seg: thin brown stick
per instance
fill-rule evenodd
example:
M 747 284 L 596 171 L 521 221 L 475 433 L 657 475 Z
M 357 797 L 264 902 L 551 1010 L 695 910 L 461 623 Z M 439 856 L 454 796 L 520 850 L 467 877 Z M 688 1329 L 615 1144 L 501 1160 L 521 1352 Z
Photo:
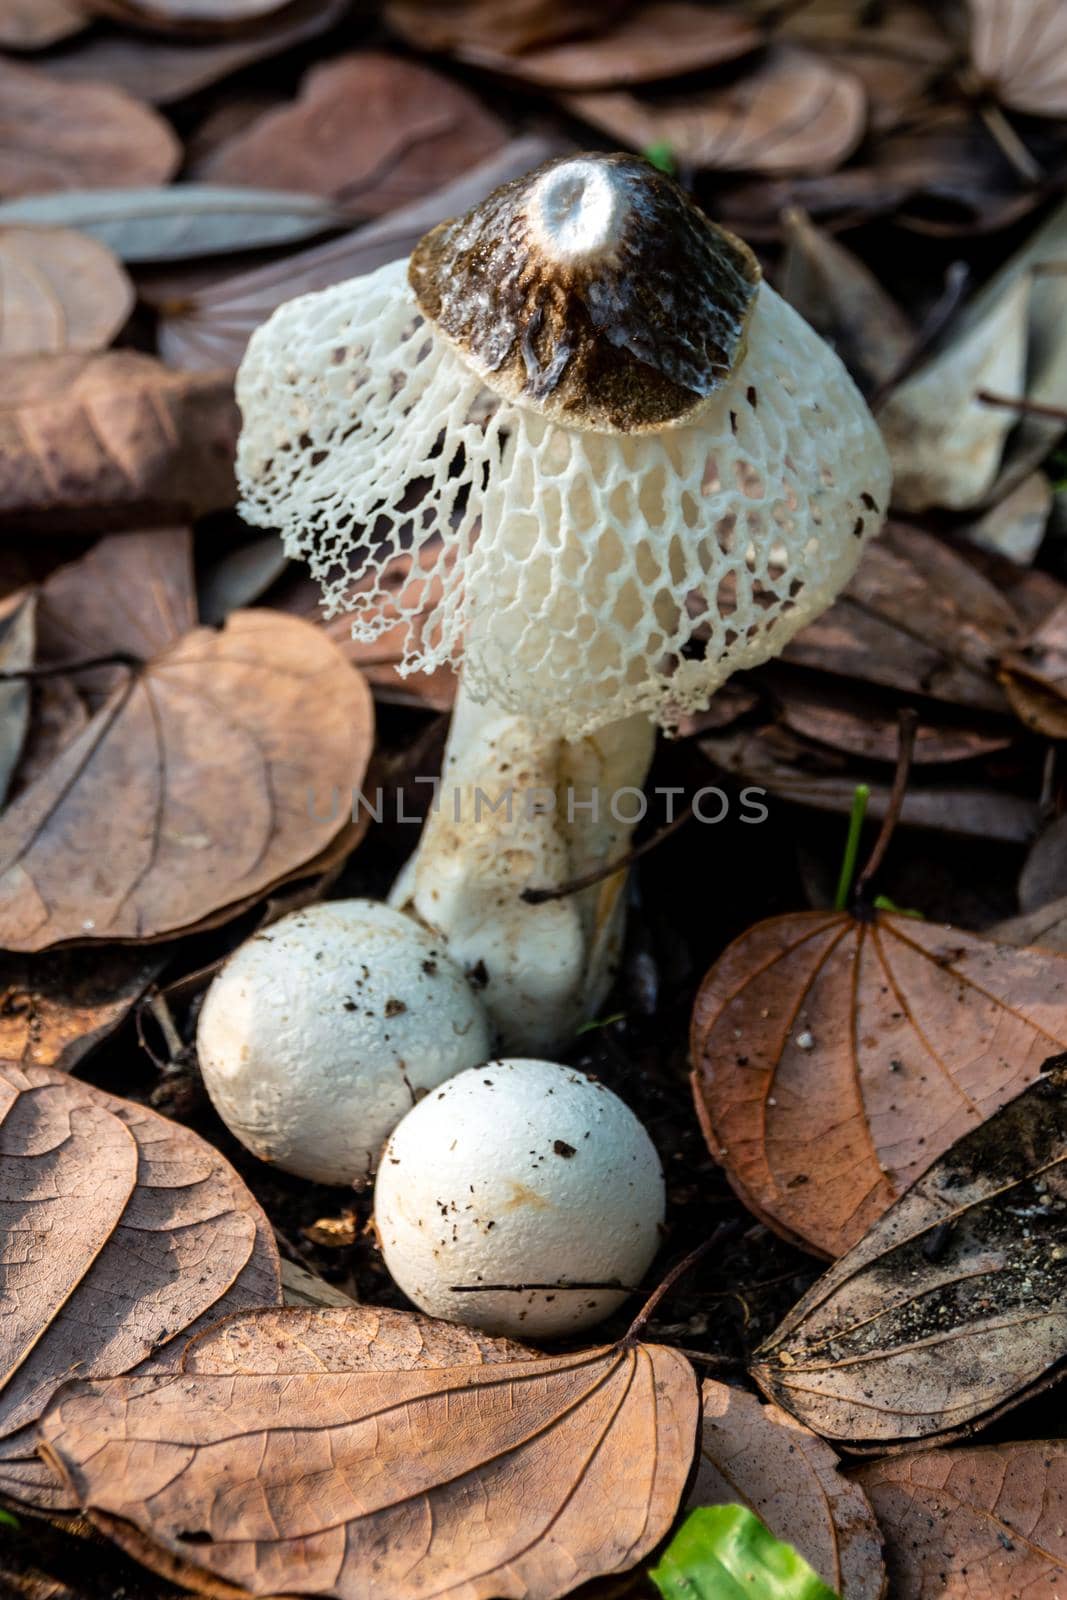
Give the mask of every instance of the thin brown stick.
M 733 1219 L 718 1225 L 708 1239 L 687 1255 L 672 1268 L 649 1297 L 634 1319 L 621 1342 L 630 1343 L 639 1339 L 655 1311 L 684 1275 L 715 1248 L 721 1247 L 732 1240 L 740 1230 L 741 1224 L 739 1220 Z
M 120 666 L 132 671 L 144 665 L 142 659 L 124 652 L 116 652 L 111 654 L 65 663 L 22 669 L 0 671 L 0 682 L 26 681 L 30 682 L 58 676 L 71 675 L 110 666 Z
M 610 878 L 627 869 L 677 831 L 693 816 L 693 808 L 690 804 L 674 819 L 641 844 L 612 862 L 552 888 L 527 888 L 521 891 L 520 898 L 525 904 L 539 905 L 577 893 Z
M 869 860 L 856 881 L 854 899 L 861 900 L 868 885 L 881 866 L 901 815 L 909 778 L 919 720 L 917 712 L 911 708 L 903 708 L 899 714 L 899 738 L 897 764 L 887 810 Z
M 944 285 L 941 293 L 916 332 L 911 347 L 887 378 L 879 384 L 868 400 L 871 409 L 876 411 L 892 390 L 912 374 L 925 358 L 961 304 L 970 282 L 971 274 L 965 262 L 952 262 L 946 273 Z
M 1038 184 L 1044 179 L 1045 173 L 1016 131 L 1008 121 L 999 106 L 990 101 L 986 101 L 978 107 L 981 118 L 1004 157 L 1023 181 L 1032 184 Z
M 975 399 L 986 405 L 1016 410 L 1022 414 L 1046 418 L 1067 424 L 1067 408 L 1029 400 L 1024 397 L 1013 397 L 1001 395 L 982 388 L 975 395 Z

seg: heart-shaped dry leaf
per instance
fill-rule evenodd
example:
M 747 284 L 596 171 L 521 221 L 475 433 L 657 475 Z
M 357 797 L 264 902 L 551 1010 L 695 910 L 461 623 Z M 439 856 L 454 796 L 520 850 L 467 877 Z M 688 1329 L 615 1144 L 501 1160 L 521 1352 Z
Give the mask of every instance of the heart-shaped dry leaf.
M 198 170 L 198 176 L 211 183 L 282 188 L 330 196 L 357 216 L 373 217 L 432 193 L 499 149 L 506 139 L 505 125 L 462 86 L 422 65 L 373 51 L 338 57 L 316 67 L 304 80 L 297 102 L 268 112 L 217 150 Z
M 1067 1046 L 1067 959 L 1053 952 L 996 944 L 964 931 L 879 912 L 861 920 L 845 912 L 815 911 L 770 918 L 747 931 L 728 948 L 707 974 L 694 1006 L 691 1040 L 695 1102 L 710 1147 L 745 1204 L 784 1235 L 831 1258 L 848 1250 L 941 1153 L 1036 1078 L 1046 1057 Z
M 881 1600 L 887 1578 L 881 1555 L 882 1538 L 865 1495 L 839 1471 L 838 1459 L 832 1448 L 776 1406 L 764 1406 L 749 1392 L 708 1380 L 702 1387 L 702 1420 L 697 1471 L 686 1503 L 691 1507 L 740 1503 L 755 1512 L 777 1538 L 795 1547 L 841 1600 Z
M 969 0 L 971 19 L 971 60 L 977 74 L 1004 105 L 1016 110 L 1047 117 L 1067 117 L 1067 10 L 1060 0 Z
M 673 1522 L 691 1464 L 699 1407 L 695 1377 L 683 1356 L 665 1347 L 635 1343 L 561 1356 L 510 1359 L 498 1342 L 412 1318 L 409 1333 L 394 1314 L 356 1308 L 351 1311 L 291 1311 L 258 1326 L 240 1319 L 193 1345 L 183 1374 L 68 1386 L 41 1429 L 45 1450 L 95 1523 L 156 1571 L 178 1575 L 202 1589 L 265 1596 L 298 1591 L 349 1600 L 395 1600 L 431 1594 L 442 1600 L 550 1600 L 592 1577 L 628 1570 L 653 1548 Z
M 0 1064 L 0 1201 L 8 1238 L 17 1242 L 0 1263 L 0 1293 L 7 1314 L 0 1320 L 0 1493 L 50 1509 L 63 1502 L 63 1493 L 36 1456 L 32 1427 L 58 1385 L 74 1374 L 119 1375 L 165 1353 L 169 1343 L 242 1306 L 276 1304 L 280 1298 L 277 1254 L 267 1220 L 227 1163 L 194 1133 L 146 1109 L 120 1100 L 51 1068 Z
M 893 1600 L 1006 1600 L 1010 1597 L 1051 1597 L 1062 1591 L 1067 1562 L 1067 1442 L 1053 1439 L 986 1447 L 936 1450 L 900 1455 L 863 1466 L 855 1474 L 872 1501 L 884 1533 Z
M 0 821 L 0 946 L 27 952 L 78 939 L 150 939 L 209 922 L 303 869 L 345 829 L 352 794 L 361 784 L 372 744 L 372 700 L 364 682 L 320 629 L 274 612 L 234 612 L 221 632 L 197 628 L 143 667 L 130 668 L 84 730 L 14 802 Z
M 97 529 L 181 522 L 233 505 L 236 496 L 233 462 L 239 423 L 230 373 L 209 372 L 192 376 L 170 372 L 153 358 L 130 349 L 99 354 L 28 357 L 6 362 L 0 402 L 0 526 L 82 534 Z
M 942 1441 L 973 1431 L 1060 1377 L 1067 1354 L 1067 1059 L 1059 1056 L 1035 1082 L 948 1150 L 854 1247 L 822 1275 L 756 1354 L 751 1372 L 769 1397 L 823 1436 L 862 1452 Z
M 665 142 L 680 162 L 698 167 L 770 174 L 830 172 L 857 146 L 865 127 L 866 101 L 862 84 L 851 73 L 810 52 L 785 46 L 776 48 L 759 68 L 727 87 L 704 88 L 675 96 L 644 100 L 624 91 L 568 95 L 564 101 L 567 109 L 609 135 L 638 150 Z
M 40 193 L 57 189 L 165 182 L 180 163 L 181 147 L 170 125 L 145 105 L 124 92 L 103 84 L 76 82 L 60 85 L 43 71 L 0 60 L 0 104 L 3 108 L 3 138 L 0 144 L 0 196 Z
M 133 286 L 119 262 L 97 241 L 67 228 L 0 226 L 0 355 L 13 356 L 105 349 L 127 321 L 134 299 Z

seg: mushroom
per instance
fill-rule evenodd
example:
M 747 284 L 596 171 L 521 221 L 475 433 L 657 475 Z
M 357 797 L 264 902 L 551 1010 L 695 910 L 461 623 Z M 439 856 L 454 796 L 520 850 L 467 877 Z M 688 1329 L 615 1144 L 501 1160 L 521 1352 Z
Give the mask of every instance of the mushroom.
M 386 1266 L 404 1293 L 428 1315 L 497 1332 L 534 1337 L 563 1336 L 602 1320 L 638 1287 L 659 1247 L 665 1202 L 664 1180 L 655 1148 L 641 1123 L 613 1092 L 574 1069 L 539 1060 L 502 1058 L 459 1074 L 422 1100 L 396 1127 L 385 1149 L 375 1185 L 375 1222 Z
M 466 216 L 431 230 L 409 259 L 282 306 L 252 339 L 237 381 L 244 422 L 238 461 L 246 519 L 282 530 L 288 552 L 309 561 L 330 612 L 351 611 L 355 638 L 368 641 L 399 620 L 406 637 L 403 672 L 463 661 L 438 803 L 391 898 L 442 934 L 457 962 L 486 976 L 485 1000 L 505 1049 L 552 1055 L 604 998 L 621 942 L 625 873 L 548 903 L 525 904 L 522 889 L 558 885 L 607 867 L 626 852 L 652 753 L 654 726 L 704 706 L 730 673 L 766 662 L 838 595 L 883 519 L 890 483 L 888 459 L 873 418 L 836 355 L 766 283 L 748 246 L 707 219 L 674 182 L 634 156 L 567 156 L 497 190 Z M 407 551 L 412 566 L 398 594 L 381 582 L 390 559 Z
M 197 1043 L 204 1083 L 213 1105 L 232 1133 L 256 1155 L 302 1177 L 329 1184 L 360 1184 L 369 1177 L 390 1131 L 421 1095 L 490 1054 L 490 1028 L 483 1004 L 437 939 L 406 915 L 369 899 L 322 903 L 290 914 L 241 944 L 212 982 L 199 1017 Z

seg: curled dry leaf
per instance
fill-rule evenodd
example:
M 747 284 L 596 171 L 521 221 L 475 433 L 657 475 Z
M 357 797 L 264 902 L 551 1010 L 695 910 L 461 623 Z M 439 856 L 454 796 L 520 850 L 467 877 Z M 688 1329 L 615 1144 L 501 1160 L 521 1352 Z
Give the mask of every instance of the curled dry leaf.
M 0 1493 L 49 1510 L 64 1502 L 63 1492 L 35 1454 L 32 1428 L 55 1389 L 72 1374 L 117 1376 L 163 1356 L 170 1341 L 206 1326 L 206 1320 L 252 1305 L 276 1304 L 280 1298 L 277 1255 L 266 1219 L 228 1164 L 198 1136 L 140 1106 L 123 1101 L 47 1067 L 1 1064 L 0 1069 L 0 1167 L 5 1215 L 21 1245 L 0 1264 L 0 1289 L 6 1310 L 0 1329 L 4 1389 L 0 1398 Z
M 815 911 L 782 916 L 759 923 L 731 944 L 704 979 L 694 1007 L 691 1040 L 694 1098 L 709 1145 L 743 1202 L 778 1231 L 815 1251 L 835 1258 L 856 1244 L 893 1202 L 952 1144 L 1036 1078 L 1046 1057 L 1067 1045 L 1067 959 L 1055 953 L 996 944 L 959 930 L 880 912 L 860 920 L 847 913 Z
M 593 35 L 515 52 L 458 40 L 454 51 L 459 59 L 490 68 L 539 87 L 563 91 L 598 90 L 674 77 L 719 66 L 759 47 L 764 35 L 741 11 L 711 10 L 687 0 L 651 0 Z
M 75 0 L 0 0 L 0 48 L 17 51 L 45 49 L 75 35 L 87 26 L 89 19 L 85 8 Z
M 344 832 L 350 795 L 361 783 L 372 744 L 372 703 L 367 688 L 330 640 L 306 623 L 274 612 L 234 612 L 221 632 L 197 628 L 150 662 L 127 670 L 85 729 L 11 806 L 0 822 L 0 946 L 27 952 L 78 939 L 145 940 L 208 923 L 310 865 Z
M 942 1441 L 973 1431 L 1059 1378 L 1067 1357 L 1067 1059 L 1059 1057 L 1021 1094 L 954 1144 L 806 1294 L 754 1357 L 752 1374 L 769 1397 L 823 1436 L 862 1453 Z
M 3 108 L 0 143 L 0 195 L 7 197 L 71 188 L 164 182 L 176 171 L 182 148 L 169 125 L 151 109 L 123 91 L 102 84 L 73 82 L 60 86 L 46 72 L 0 60 L 0 104 Z
M 1053 1596 L 1062 1585 L 1067 1556 L 1067 1443 L 1058 1438 L 984 1447 L 931 1450 L 897 1456 L 859 1467 L 855 1476 L 872 1501 L 886 1538 L 886 1555 L 896 1600 L 983 1600 L 989 1596 Z
M 129 264 L 142 264 L 264 248 L 300 242 L 336 227 L 341 215 L 333 205 L 311 194 L 184 183 L 161 187 L 75 190 L 14 200 L 0 206 L 0 223 L 70 226 L 100 242 Z
M 432 193 L 496 151 L 506 141 L 505 125 L 462 86 L 423 65 L 372 51 L 338 57 L 315 68 L 304 81 L 297 102 L 266 113 L 252 127 L 234 137 L 200 166 L 198 176 L 211 182 L 293 189 L 331 197 L 359 216 L 375 216 Z
M 0 1059 L 24 1065 L 50 1066 L 69 1072 L 102 1040 L 117 1028 L 162 969 L 169 952 L 160 946 L 150 951 L 117 947 L 96 952 L 59 952 L 27 958 L 6 954 L 0 993 Z
M 892 393 L 877 413 L 894 469 L 893 504 L 912 513 L 939 506 L 959 511 L 978 505 L 995 483 L 1006 440 L 1017 419 L 1013 410 L 985 405 L 975 397 L 984 389 L 1014 397 L 1025 389 L 1030 297 L 1030 280 L 1017 276 L 981 321 L 968 327 Z
M 423 233 L 444 219 L 467 211 L 494 188 L 540 164 L 558 151 L 551 142 L 532 136 L 509 142 L 500 153 L 430 196 L 327 243 L 184 294 L 168 289 L 161 311 L 160 352 L 172 366 L 194 370 L 239 363 L 251 334 L 283 301 L 371 271 L 386 262 L 409 254 Z
M 683 1356 L 662 1346 L 635 1344 L 533 1359 L 477 1334 L 394 1313 L 357 1308 L 235 1320 L 191 1347 L 182 1374 L 68 1386 L 43 1425 L 45 1450 L 93 1521 L 150 1567 L 217 1592 L 226 1584 L 259 1597 L 299 1589 L 348 1600 L 426 1594 L 456 1600 L 495 1596 L 550 1600 L 590 1578 L 630 1569 L 663 1538 L 675 1516 L 692 1460 L 699 1406 L 696 1380 Z
M 1004 105 L 1018 111 L 1051 117 L 1067 116 L 1067 11 L 1059 0 L 969 0 L 971 19 L 971 61 L 979 78 Z
M 470 47 L 514 54 L 579 34 L 595 33 L 627 10 L 630 0 L 387 0 L 385 14 L 388 24 L 415 49 L 441 51 Z
M 78 42 L 75 47 L 50 56 L 44 65 L 50 76 L 61 82 L 90 80 L 109 84 L 160 105 L 172 105 L 258 62 L 268 60 L 322 34 L 339 22 L 350 9 L 351 0 L 290 0 L 279 13 L 268 17 L 254 30 L 215 40 L 182 41 L 149 36 L 100 33 Z
M 885 1591 L 886 1578 L 879 1527 L 864 1492 L 841 1473 L 836 1453 L 823 1441 L 776 1406 L 764 1406 L 750 1393 L 708 1380 L 702 1387 L 702 1419 L 697 1470 L 687 1501 L 689 1507 L 741 1503 L 756 1513 L 776 1537 L 795 1547 L 841 1600 L 879 1600 Z
M 865 129 L 866 104 L 863 87 L 855 76 L 811 53 L 785 46 L 775 49 L 760 67 L 727 87 L 714 87 L 643 101 L 624 91 L 568 95 L 564 102 L 568 110 L 638 151 L 666 141 L 678 161 L 698 167 L 772 174 L 831 172 L 855 149 Z
M 230 375 L 217 372 L 189 375 L 170 372 L 154 359 L 130 349 L 99 354 L 28 357 L 6 362 L 0 404 L 0 526 L 82 534 L 94 528 L 178 522 L 231 506 L 236 498 L 233 462 L 239 423 Z
M 902 367 L 915 346 L 915 334 L 910 322 L 863 262 L 834 238 L 814 225 L 804 212 L 794 209 L 785 217 L 785 253 L 780 271 L 779 287 L 782 294 L 837 351 L 859 385 L 869 393 L 889 381 Z
M 134 289 L 125 271 L 107 248 L 85 235 L 66 228 L 0 226 L 0 356 L 15 356 L 105 349 L 126 322 L 134 302 Z

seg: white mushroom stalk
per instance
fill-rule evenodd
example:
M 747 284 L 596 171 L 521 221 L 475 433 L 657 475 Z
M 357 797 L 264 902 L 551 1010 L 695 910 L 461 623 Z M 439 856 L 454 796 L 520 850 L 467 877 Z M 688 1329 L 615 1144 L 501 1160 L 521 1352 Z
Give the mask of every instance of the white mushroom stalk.
M 282 530 L 289 553 L 309 560 L 330 612 L 351 611 L 355 638 L 370 640 L 399 619 L 408 625 L 404 672 L 462 663 L 462 680 L 437 808 L 392 898 L 446 938 L 453 958 L 486 979 L 485 1000 L 505 1049 L 552 1055 L 604 998 L 622 937 L 624 875 L 564 899 L 529 906 L 520 891 L 563 883 L 618 859 L 628 845 L 635 809 L 623 793 L 644 784 L 656 725 L 703 706 L 731 673 L 767 661 L 836 597 L 883 518 L 890 484 L 887 456 L 867 407 L 833 351 L 764 283 L 748 247 L 707 220 L 677 186 L 636 157 L 588 156 L 556 162 L 495 192 L 466 217 L 432 230 L 407 260 L 282 307 L 252 340 L 237 383 L 245 424 L 238 455 L 246 518 Z M 390 558 L 410 552 L 412 573 L 399 597 L 379 583 Z

